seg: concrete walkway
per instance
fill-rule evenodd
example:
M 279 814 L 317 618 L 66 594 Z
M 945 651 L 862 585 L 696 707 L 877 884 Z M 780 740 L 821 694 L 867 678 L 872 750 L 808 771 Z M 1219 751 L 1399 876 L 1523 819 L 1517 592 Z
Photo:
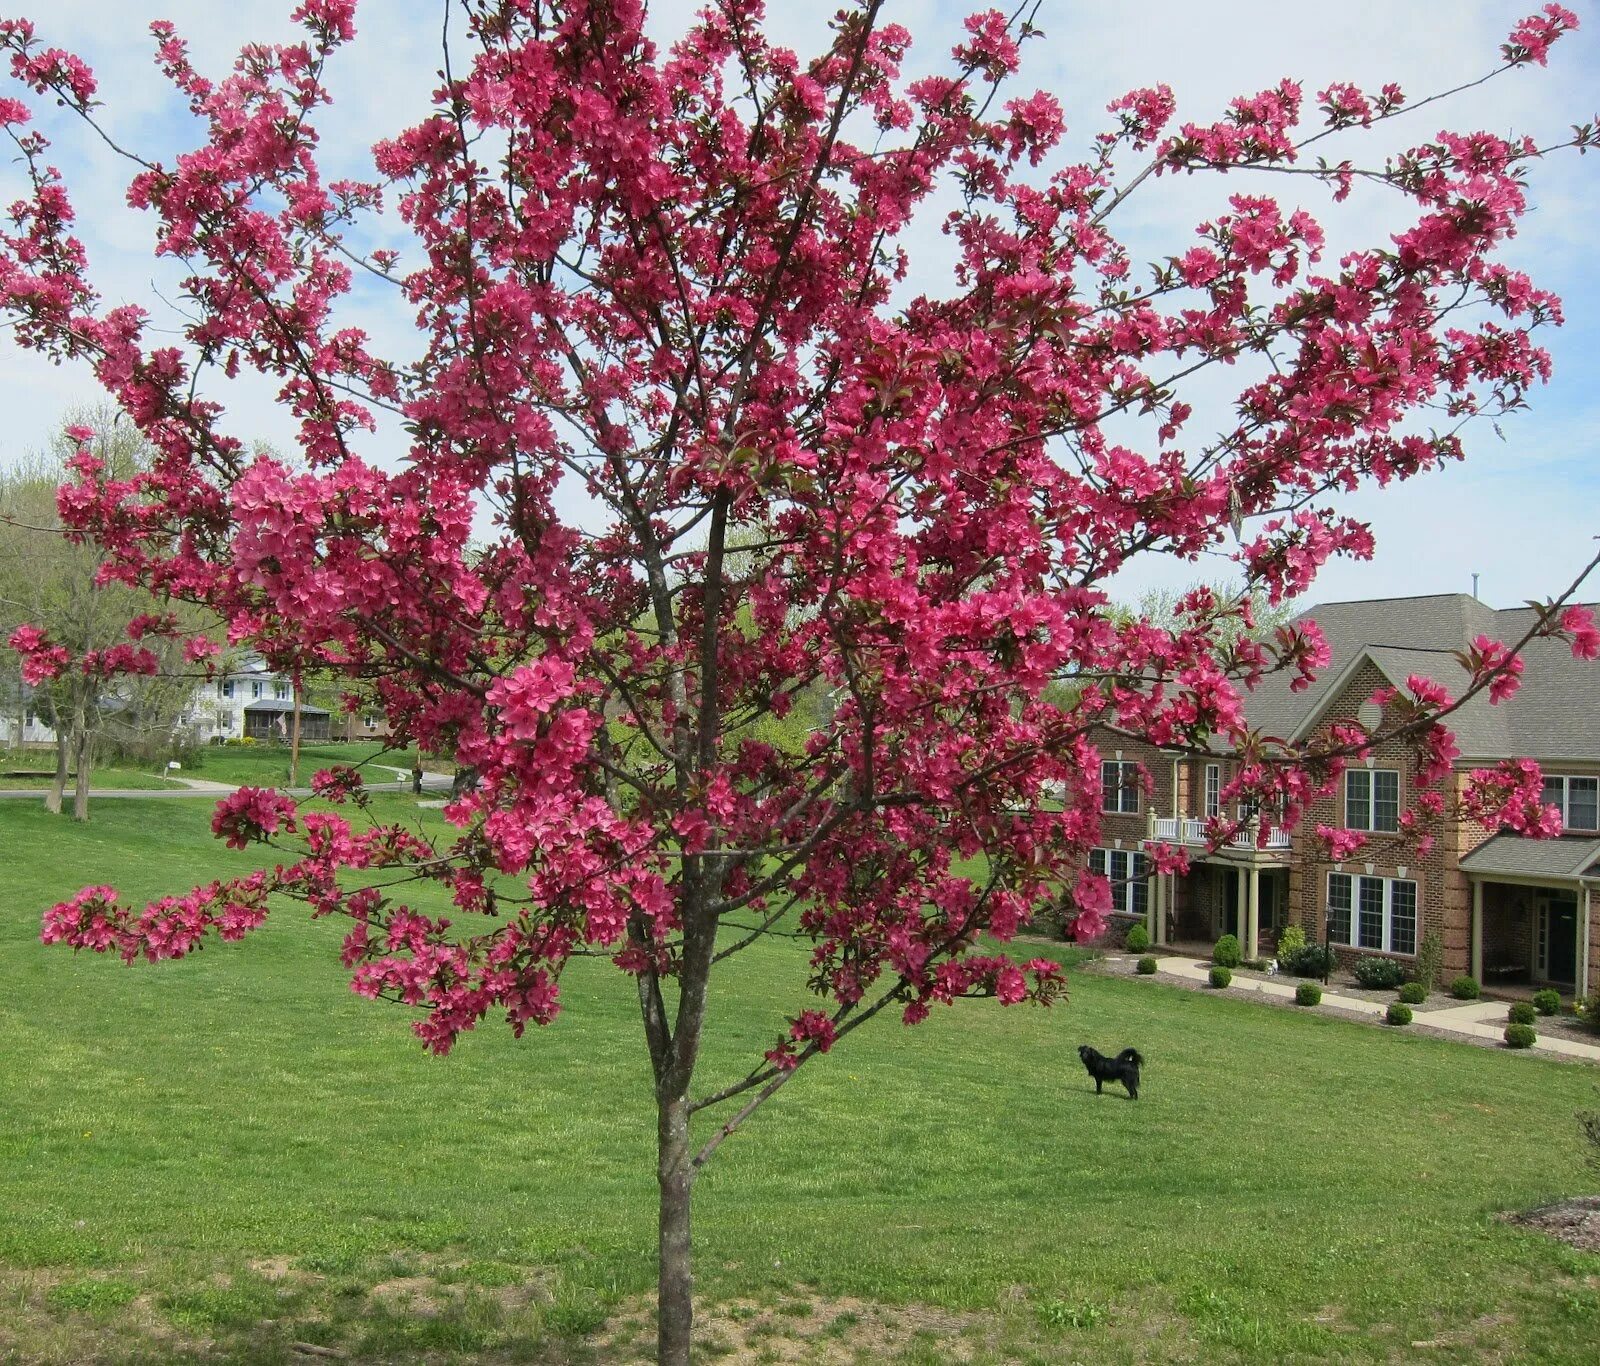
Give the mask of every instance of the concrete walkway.
M 174 787 L 150 789 L 90 789 L 91 802 L 103 799 L 134 799 L 209 798 L 214 800 L 238 790 L 238 785 L 195 779 L 168 778 Z M 398 781 L 365 783 L 366 790 L 374 792 L 410 792 L 412 784 L 408 771 L 384 765 L 375 766 L 397 774 Z M 424 773 L 423 778 L 424 791 L 450 793 L 453 781 L 450 774 Z M 36 787 L 23 789 L 0 789 L 0 800 L 43 799 L 46 789 Z M 289 795 L 297 797 L 311 796 L 309 788 L 302 787 L 289 790 Z M 69 787 L 66 796 L 69 801 L 73 790 Z
M 1450 1033 L 1502 1043 L 1510 1003 L 1498 1001 L 1474 1001 L 1435 1010 L 1414 1008 L 1414 1023 Z M 1293 1000 L 1299 979 L 1263 979 L 1236 974 L 1227 990 Z M 1211 964 L 1191 957 L 1157 955 L 1158 973 L 1202 983 L 1208 983 Z M 1532 1049 L 1600 1063 L 1600 1046 L 1539 1035 Z M 1324 990 L 1321 1005 L 1380 1019 L 1386 1014 L 1387 1004 Z

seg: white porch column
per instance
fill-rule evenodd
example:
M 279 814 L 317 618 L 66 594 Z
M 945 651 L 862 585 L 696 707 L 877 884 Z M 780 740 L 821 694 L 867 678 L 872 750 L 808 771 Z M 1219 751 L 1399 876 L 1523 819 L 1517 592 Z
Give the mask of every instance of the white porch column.
M 1258 865 L 1252 860 L 1248 875 L 1248 921 L 1244 955 L 1247 960 L 1255 960 L 1259 955 L 1259 924 L 1260 890 L 1259 881 L 1260 871 Z
M 1156 880 L 1156 926 L 1153 943 L 1167 943 L 1168 908 L 1167 901 L 1170 878 L 1164 874 L 1158 874 Z
M 1248 901 L 1248 881 L 1243 868 L 1237 868 L 1236 873 L 1236 921 L 1237 937 L 1243 947 L 1247 933 Z
M 1472 898 L 1470 948 L 1470 973 L 1481 985 L 1483 978 L 1483 883 L 1475 878 L 1472 883 Z
M 1158 938 L 1157 934 L 1159 915 L 1159 876 L 1152 870 L 1146 877 L 1146 904 L 1145 927 L 1153 942 Z M 1146 840 L 1153 843 L 1156 839 L 1157 823 L 1157 814 L 1154 802 L 1147 808 Z
M 1591 888 L 1586 885 L 1584 891 L 1580 932 L 1580 954 L 1577 977 L 1577 991 L 1580 999 L 1587 1000 L 1590 992 L 1590 962 L 1592 937 L 1591 922 Z

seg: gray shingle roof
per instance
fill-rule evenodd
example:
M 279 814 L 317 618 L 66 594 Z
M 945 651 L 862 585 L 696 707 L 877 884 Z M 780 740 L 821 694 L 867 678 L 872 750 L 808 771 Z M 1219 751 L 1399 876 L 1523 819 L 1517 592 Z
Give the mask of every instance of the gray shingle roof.
M 1600 840 L 1589 838 L 1536 839 L 1499 833 L 1461 859 L 1460 866 L 1464 871 L 1480 874 L 1561 879 L 1572 879 L 1591 870 L 1600 857 Z
M 1291 693 L 1287 674 L 1270 675 L 1244 703 L 1251 725 L 1269 735 L 1287 737 L 1316 717 L 1346 677 L 1354 661 L 1366 657 L 1398 687 L 1411 673 L 1431 678 L 1454 694 L 1464 688 L 1466 675 L 1453 655 L 1480 634 L 1510 644 L 1533 622 L 1530 608 L 1494 610 L 1465 593 L 1317 605 L 1296 619 L 1314 618 L 1332 650 L 1332 661 L 1305 693 Z M 1600 663 L 1574 659 L 1569 645 L 1559 640 L 1535 640 L 1525 648 L 1522 686 L 1508 702 L 1493 707 L 1484 693 L 1472 698 L 1450 721 L 1464 758 L 1530 757 L 1541 760 L 1600 760 Z

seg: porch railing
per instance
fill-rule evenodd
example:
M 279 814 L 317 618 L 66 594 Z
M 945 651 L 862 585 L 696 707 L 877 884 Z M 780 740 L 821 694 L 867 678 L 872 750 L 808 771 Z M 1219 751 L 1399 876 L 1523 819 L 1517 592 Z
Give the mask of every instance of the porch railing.
M 1207 843 L 1206 829 L 1207 821 L 1198 818 L 1156 817 L 1154 838 L 1162 842 L 1201 846 Z M 1276 850 L 1290 848 L 1290 833 L 1281 827 L 1269 826 L 1263 848 Z M 1248 830 L 1240 830 L 1226 842 L 1228 848 L 1246 849 L 1258 847 L 1255 836 Z

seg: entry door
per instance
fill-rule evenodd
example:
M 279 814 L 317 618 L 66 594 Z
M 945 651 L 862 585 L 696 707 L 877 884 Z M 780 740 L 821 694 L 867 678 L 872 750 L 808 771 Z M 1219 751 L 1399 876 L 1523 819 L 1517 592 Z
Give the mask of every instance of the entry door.
M 1577 901 L 1573 894 L 1548 892 L 1537 896 L 1538 934 L 1537 968 L 1541 980 L 1570 984 L 1576 981 L 1577 945 Z
M 1232 934 L 1242 939 L 1243 933 L 1239 922 L 1238 905 L 1239 879 L 1242 875 L 1238 870 L 1218 867 L 1215 871 L 1217 888 L 1222 898 L 1220 919 L 1221 934 Z

